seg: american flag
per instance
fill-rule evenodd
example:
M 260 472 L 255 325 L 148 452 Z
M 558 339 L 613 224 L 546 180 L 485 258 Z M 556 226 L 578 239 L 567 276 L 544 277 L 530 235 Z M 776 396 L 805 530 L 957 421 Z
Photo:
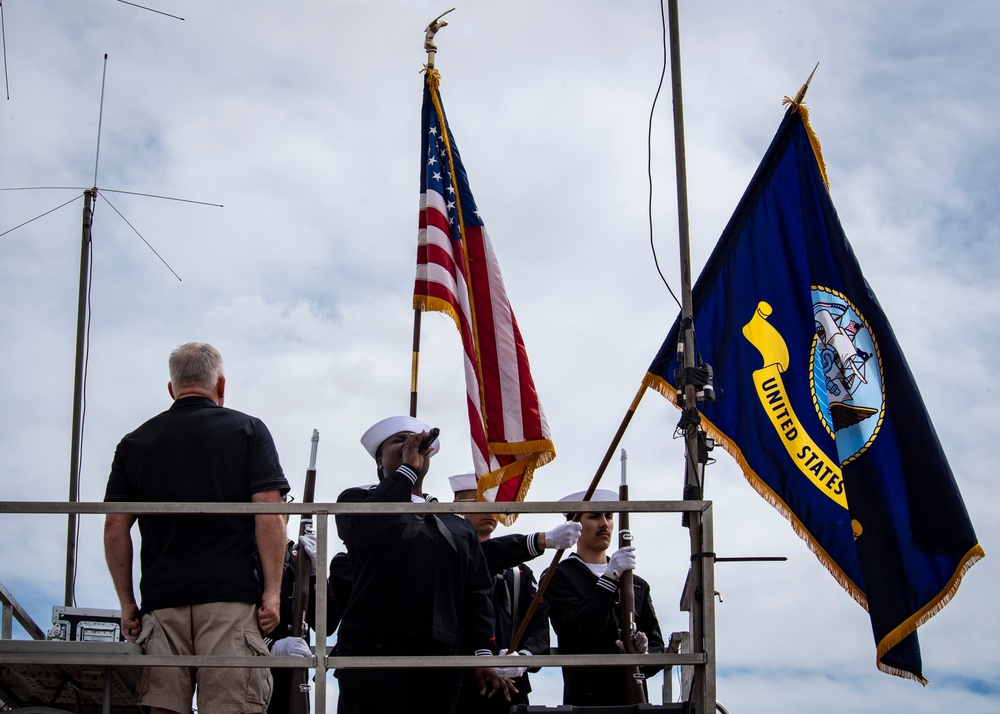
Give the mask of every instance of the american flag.
M 480 500 L 497 502 L 524 500 L 536 468 L 556 456 L 547 423 L 530 372 L 525 346 L 507 295 L 494 251 L 469 187 L 468 178 L 445 116 L 439 92 L 440 75 L 430 68 L 426 71 L 422 115 L 422 157 L 420 209 L 414 308 L 447 313 L 454 319 L 462 339 L 473 457 Z M 508 525 L 514 518 L 501 517 Z

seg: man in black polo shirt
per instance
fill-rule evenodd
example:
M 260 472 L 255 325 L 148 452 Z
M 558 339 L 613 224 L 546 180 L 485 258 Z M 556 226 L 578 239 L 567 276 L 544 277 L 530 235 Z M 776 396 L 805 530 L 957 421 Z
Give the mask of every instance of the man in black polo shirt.
M 268 656 L 260 633 L 274 629 L 279 619 L 279 594 L 286 535 L 281 514 L 157 515 L 107 514 L 105 528 L 105 554 L 122 610 L 122 627 L 125 638 L 143 645 L 147 654 Z M 259 419 L 224 407 L 225 379 L 221 354 L 209 344 L 187 343 L 170 354 L 168 392 L 174 401 L 171 407 L 123 438 L 116 451 L 104 499 L 111 502 L 278 502 L 288 489 L 269 430 Z M 196 686 L 199 711 L 265 712 L 271 685 L 268 668 L 147 668 L 140 682 L 140 703 L 157 712 L 190 712 Z M 132 579 L 133 545 L 129 529 L 137 519 L 140 531 L 141 609 L 136 605 Z M 264 581 L 261 586 L 254 571 L 254 552 L 259 552 Z

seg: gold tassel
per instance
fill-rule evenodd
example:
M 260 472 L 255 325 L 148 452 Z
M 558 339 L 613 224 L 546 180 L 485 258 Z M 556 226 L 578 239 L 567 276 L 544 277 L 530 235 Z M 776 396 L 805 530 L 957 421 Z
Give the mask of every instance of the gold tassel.
M 804 103 L 797 103 L 787 95 L 783 100 L 783 105 L 790 105 L 793 112 L 799 113 L 801 117 L 822 176 L 826 187 L 829 193 L 830 187 L 825 162 L 822 151 L 821 145 L 809 121 L 809 112 Z

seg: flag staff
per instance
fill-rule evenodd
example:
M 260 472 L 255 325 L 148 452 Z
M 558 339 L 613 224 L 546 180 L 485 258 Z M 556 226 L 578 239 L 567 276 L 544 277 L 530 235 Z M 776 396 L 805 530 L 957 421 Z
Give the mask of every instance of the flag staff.
M 409 413 L 410 417 L 416 417 L 417 410 L 418 377 L 421 322 L 422 315 L 420 307 L 414 307 L 414 314 L 411 365 L 411 383 Z M 425 70 L 433 70 L 437 48 L 434 38 L 438 30 L 447 25 L 447 21 L 441 20 L 445 15 L 451 12 L 456 8 L 452 8 L 437 17 L 426 26 L 424 48 L 427 53 L 427 61 L 425 65 Z
M 809 76 L 796 95 L 792 103 L 795 107 L 801 104 L 803 100 L 815 73 L 818 68 L 819 62 L 817 62 Z

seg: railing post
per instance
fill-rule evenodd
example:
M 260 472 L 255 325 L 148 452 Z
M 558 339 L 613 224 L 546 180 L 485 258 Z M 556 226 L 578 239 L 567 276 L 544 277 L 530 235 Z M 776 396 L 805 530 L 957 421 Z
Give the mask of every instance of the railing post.
M 327 656 L 326 636 L 327 628 L 326 592 L 329 564 L 327 542 L 329 513 L 324 510 L 315 514 L 317 538 L 317 567 L 315 600 L 316 620 L 316 629 L 315 652 L 316 658 L 315 681 L 314 714 L 326 714 Z
M 13 609 L 11 605 L 5 601 L 2 604 L 2 625 L 0 625 L 0 638 L 5 640 L 12 639 L 12 631 Z
M 714 525 L 712 504 L 710 501 L 702 514 L 702 559 L 703 606 L 701 611 L 703 619 L 703 650 L 706 656 L 706 663 L 701 669 L 703 679 L 702 690 L 704 694 L 704 713 L 711 714 L 716 711 L 717 692 L 716 687 L 716 634 L 714 568 L 715 563 L 714 546 Z

